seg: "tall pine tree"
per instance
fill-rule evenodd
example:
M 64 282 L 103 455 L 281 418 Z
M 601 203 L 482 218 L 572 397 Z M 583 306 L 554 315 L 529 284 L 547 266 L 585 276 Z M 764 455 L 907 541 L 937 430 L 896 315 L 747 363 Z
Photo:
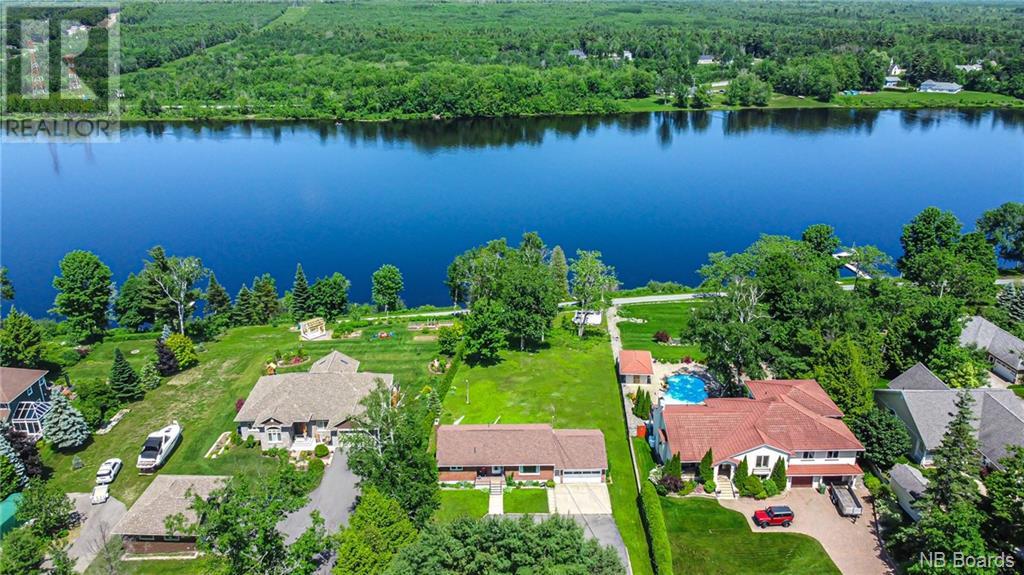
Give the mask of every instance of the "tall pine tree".
M 51 410 L 44 416 L 43 425 L 43 436 L 46 442 L 57 450 L 73 449 L 82 446 L 87 440 L 89 436 L 89 428 L 80 412 L 71 405 L 62 393 L 54 393 L 51 398 Z
M 556 245 L 552 250 L 550 257 L 550 267 L 554 279 L 559 300 L 565 300 L 569 298 L 568 263 L 564 252 L 561 246 Z
M 204 310 L 207 317 L 214 316 L 225 316 L 231 313 L 231 300 L 229 295 L 225 288 L 217 281 L 215 274 L 211 272 L 208 286 L 205 296 L 206 302 Z
M 248 286 L 243 285 L 236 296 L 234 306 L 231 313 L 231 323 L 236 326 L 252 325 L 256 322 L 253 295 Z
M 126 402 L 134 401 L 142 398 L 144 394 L 138 374 L 133 369 L 124 357 L 120 349 L 116 347 L 114 355 L 114 359 L 109 379 L 111 388 L 115 396 L 119 401 Z
M 309 318 L 313 312 L 309 286 L 301 264 L 297 264 L 292 291 L 291 313 L 295 321 L 303 321 Z

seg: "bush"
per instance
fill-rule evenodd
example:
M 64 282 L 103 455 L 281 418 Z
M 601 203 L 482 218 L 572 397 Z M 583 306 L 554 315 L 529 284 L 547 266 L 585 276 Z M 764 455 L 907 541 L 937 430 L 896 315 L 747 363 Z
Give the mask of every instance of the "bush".
M 75 455 L 72 459 L 71 466 L 73 470 L 78 470 L 84 467 L 84 463 L 83 462 L 79 455 Z
M 754 475 L 749 475 L 740 485 L 740 494 L 747 497 L 753 497 L 765 491 L 763 483 L 761 479 Z
M 243 440 L 239 432 L 237 431 L 232 431 L 229 437 L 229 445 L 236 446 L 242 444 Z
M 548 488 L 553 488 L 555 487 L 555 483 L 554 480 L 550 480 L 550 479 L 545 482 L 545 486 Z
M 671 336 L 667 331 L 663 330 L 659 330 L 654 334 L 653 339 L 660 343 L 667 343 L 671 340 Z
M 657 575 L 672 575 L 673 571 L 671 548 L 669 541 L 660 499 L 653 485 L 648 482 L 644 482 L 640 493 L 641 505 L 641 514 L 644 522 Z
M 685 481 L 682 486 L 678 493 L 683 496 L 687 495 L 691 493 L 695 490 L 697 484 L 693 481 Z
M 308 464 L 308 473 L 309 473 L 315 476 L 322 476 L 325 469 L 325 465 L 323 461 L 319 459 L 311 459 Z M 317 483 L 319 480 L 317 478 Z
M 323 444 L 316 444 L 314 451 L 314 455 L 318 458 L 328 457 L 329 451 L 327 446 Z
M 246 438 L 245 443 L 245 447 L 248 448 L 252 448 L 256 446 L 258 442 L 257 441 L 255 437 L 255 436 L 250 435 Z
M 705 481 L 703 486 L 704 488 L 704 492 L 710 494 L 714 494 L 718 488 L 715 483 L 712 479 L 708 479 L 710 480 Z
M 766 497 L 772 497 L 777 495 L 781 492 L 781 487 L 777 485 L 775 481 L 771 479 L 763 481 L 763 486 Z
M 188 337 L 184 335 L 175 333 L 171 335 L 166 339 L 165 344 L 172 352 L 177 362 L 179 369 L 186 369 L 199 364 L 199 359 L 193 341 Z
M 655 484 L 655 489 L 656 493 L 660 496 L 666 496 L 669 492 L 668 488 L 663 484 L 659 482 Z
M 673 493 L 679 492 L 683 487 L 683 482 L 681 478 L 668 475 L 664 475 L 659 482 L 660 485 L 664 486 L 667 491 Z
M 878 496 L 882 489 L 882 480 L 873 473 L 866 473 L 863 479 L 865 486 L 874 497 L 878 497 Z

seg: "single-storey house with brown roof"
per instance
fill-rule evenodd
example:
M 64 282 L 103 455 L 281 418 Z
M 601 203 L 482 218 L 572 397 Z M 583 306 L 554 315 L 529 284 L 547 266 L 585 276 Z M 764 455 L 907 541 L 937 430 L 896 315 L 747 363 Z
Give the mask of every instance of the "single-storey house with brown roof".
M 815 380 L 765 380 L 747 382 L 750 397 L 710 398 L 703 404 L 658 404 L 653 413 L 654 428 L 652 442 L 659 459 L 665 461 L 678 453 L 686 471 L 695 472 L 700 461 L 710 449 L 713 457 L 713 468 L 720 487 L 729 485 L 739 464 L 746 459 L 748 473 L 767 479 L 780 457 L 786 466 L 787 485 L 778 487 L 816 487 L 821 484 L 840 483 L 853 484 L 863 473 L 855 459 L 865 449 L 840 418 L 844 415 Z
M 442 425 L 437 428 L 437 445 L 436 454 L 440 482 L 474 482 L 480 485 L 503 482 L 508 475 L 515 481 L 554 481 L 560 483 L 587 482 L 596 483 L 605 482 L 608 466 L 603 433 L 598 429 L 554 429 L 548 424 L 495 424 L 491 425 Z
M 256 437 L 263 449 L 280 448 L 296 451 L 312 451 L 317 444 L 324 444 L 331 448 L 337 447 L 340 434 L 357 431 L 352 420 L 364 410 L 360 403 L 375 387 L 378 380 L 389 386 L 393 383 L 393 374 L 357 372 L 359 362 L 335 350 L 314 363 L 309 371 L 262 376 L 257 382 L 234 419 L 243 438 Z
M 205 498 L 213 491 L 222 486 L 227 477 L 222 476 L 175 475 L 160 474 L 154 480 L 114 527 L 111 534 L 122 538 L 127 555 L 159 555 L 196 553 L 195 537 L 184 533 L 168 531 L 166 523 L 168 518 L 182 515 L 187 525 L 197 522 L 197 515 L 191 508 L 192 500 L 190 493 Z
M 11 424 L 13 428 L 23 432 L 33 439 L 39 439 L 42 435 L 42 420 L 51 407 L 49 399 L 50 388 L 45 378 L 48 372 L 44 370 L 28 369 L 9 367 L 0 367 L 0 420 Z
M 623 350 L 619 352 L 618 367 L 619 380 L 621 384 L 651 384 L 653 377 L 653 360 L 651 352 L 644 350 Z

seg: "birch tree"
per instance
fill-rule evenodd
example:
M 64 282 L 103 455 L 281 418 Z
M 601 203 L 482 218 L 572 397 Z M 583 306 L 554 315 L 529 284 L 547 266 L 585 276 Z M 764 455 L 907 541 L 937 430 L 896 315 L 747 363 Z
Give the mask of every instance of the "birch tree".
M 157 246 L 148 251 L 152 260 L 145 263 L 144 273 L 149 280 L 173 306 L 176 312 L 176 327 L 180 334 L 185 334 L 185 323 L 192 313 L 196 302 L 201 297 L 201 292 L 195 285 L 209 274 L 209 270 L 203 267 L 201 260 L 195 256 L 182 257 L 172 256 L 168 257 L 161 246 Z

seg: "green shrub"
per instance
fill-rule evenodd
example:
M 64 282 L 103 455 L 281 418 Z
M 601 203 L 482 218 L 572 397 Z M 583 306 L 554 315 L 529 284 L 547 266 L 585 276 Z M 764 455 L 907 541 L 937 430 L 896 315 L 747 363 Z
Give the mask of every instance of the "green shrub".
M 874 497 L 877 497 L 882 488 L 882 480 L 873 473 L 869 473 L 864 476 L 863 480 L 865 486 Z
M 712 494 L 716 492 L 717 487 L 713 479 L 709 479 L 704 482 L 704 489 L 705 493 Z
M 232 431 L 229 440 L 229 445 L 234 446 L 240 445 L 243 441 L 241 435 L 236 431 Z
M 199 363 L 199 358 L 196 352 L 195 347 L 191 339 L 184 335 L 175 333 L 166 339 L 165 344 L 172 352 L 178 364 L 179 369 L 183 370 L 196 365 Z
M 660 496 L 666 496 L 669 492 L 669 488 L 664 484 L 660 482 L 654 484 L 656 493 Z
M 762 480 L 758 477 L 754 475 L 748 475 L 740 486 L 740 494 L 747 497 L 753 497 L 764 491 L 765 491 Z
M 682 486 L 678 493 L 683 496 L 687 495 L 691 493 L 695 490 L 697 484 L 693 481 L 685 481 Z
M 673 575 L 671 547 L 669 541 L 660 499 L 653 484 L 644 481 L 640 494 L 641 504 L 641 513 L 647 532 L 655 569 L 657 575 Z
M 255 447 L 258 443 L 254 435 L 250 435 L 246 437 L 244 444 L 246 448 L 251 448 Z
M 763 486 L 766 497 L 772 497 L 777 495 L 780 493 L 781 489 L 774 480 L 768 479 L 763 482 Z
M 712 451 L 710 447 L 703 457 L 699 465 L 699 474 L 701 479 L 706 482 L 709 481 L 713 481 L 713 456 Z
M 550 480 L 550 479 L 545 482 L 545 486 L 548 488 L 553 488 L 555 487 L 555 483 L 554 480 Z
M 318 458 L 328 457 L 329 451 L 327 446 L 323 444 L 316 444 L 314 451 L 314 455 Z

